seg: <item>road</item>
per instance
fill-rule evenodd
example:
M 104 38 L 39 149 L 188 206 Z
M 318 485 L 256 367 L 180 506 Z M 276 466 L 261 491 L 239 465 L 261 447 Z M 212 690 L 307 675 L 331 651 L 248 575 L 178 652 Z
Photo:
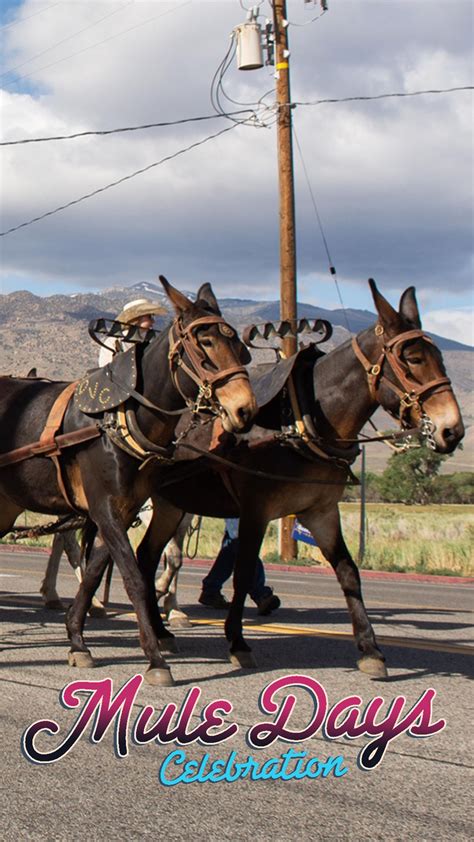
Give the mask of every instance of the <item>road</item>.
M 388 663 L 389 680 L 374 683 L 355 669 L 356 653 L 341 592 L 334 577 L 309 573 L 271 571 L 268 578 L 283 602 L 274 617 L 259 618 L 254 607 L 246 609 L 246 635 L 258 660 L 258 670 L 236 671 L 228 661 L 221 614 L 196 604 L 204 568 L 192 567 L 182 574 L 181 603 L 193 621 L 193 628 L 178 631 L 180 653 L 168 657 L 177 686 L 169 689 L 140 686 L 132 710 L 132 724 L 145 703 L 154 707 L 153 723 L 169 701 L 180 707 L 191 688 L 199 685 L 202 695 L 190 718 L 189 730 L 201 723 L 201 707 L 218 698 L 233 703 L 225 724 L 237 723 L 239 731 L 221 744 L 131 743 L 128 757 L 115 756 L 112 726 L 97 745 L 90 741 L 92 722 L 67 755 L 53 763 L 32 764 L 21 753 L 21 735 L 38 719 L 56 720 L 60 727 L 58 735 L 39 734 L 36 745 L 44 753 L 56 748 L 78 718 L 78 711 L 60 706 L 59 694 L 68 681 L 113 679 L 114 692 L 144 668 L 136 624 L 117 574 L 113 579 L 109 617 L 87 621 L 87 640 L 98 662 L 94 670 L 77 671 L 67 667 L 63 614 L 44 611 L 38 593 L 46 556 L 37 552 L 0 550 L 1 671 L 3 758 L 2 839 L 72 840 L 136 840 L 161 835 L 168 840 L 182 840 L 187 834 L 196 840 L 393 840 L 472 839 L 470 784 L 472 780 L 472 684 L 474 647 L 471 626 L 474 588 L 454 583 L 433 584 L 402 579 L 364 581 L 365 602 Z M 259 765 L 288 751 L 290 743 L 279 740 L 265 748 L 250 748 L 245 735 L 257 722 L 275 717 L 258 709 L 259 694 L 271 681 L 296 673 L 325 690 L 329 708 L 348 695 L 361 696 L 361 712 L 378 695 L 386 700 L 375 722 L 383 718 L 396 697 L 406 697 L 405 712 L 430 688 L 436 689 L 430 721 L 446 720 L 446 728 L 422 740 L 405 733 L 390 741 L 381 764 L 367 772 L 356 763 L 371 737 L 366 734 L 353 739 L 317 732 L 310 738 L 290 744 L 296 752 L 306 752 L 305 759 L 319 757 L 322 769 L 328 758 L 342 756 L 344 775 L 310 778 L 177 783 L 168 787 L 159 779 L 174 780 L 182 767 L 162 765 L 172 751 L 181 750 L 199 766 L 207 752 L 210 763 L 236 752 L 236 762 L 244 763 L 250 755 Z M 311 721 L 312 697 L 305 689 L 296 689 L 297 704 L 288 727 L 304 727 Z M 58 590 L 66 601 L 75 594 L 76 580 L 65 564 L 61 570 Z M 276 697 L 279 705 L 286 693 L 282 689 Z

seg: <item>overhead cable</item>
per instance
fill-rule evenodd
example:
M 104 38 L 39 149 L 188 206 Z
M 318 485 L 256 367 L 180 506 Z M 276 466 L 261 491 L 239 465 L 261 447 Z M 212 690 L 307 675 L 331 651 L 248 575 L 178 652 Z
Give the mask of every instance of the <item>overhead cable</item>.
M 104 192 L 109 189 L 116 186 L 179 156 L 237 127 L 238 123 L 234 123 L 214 134 L 195 142 L 184 148 L 132 173 L 106 185 L 54 209 L 0 233 L 0 238 L 55 214 L 94 196 Z
M 246 113 L 256 116 L 254 108 L 249 108 L 228 112 L 223 111 L 218 107 L 215 114 L 188 118 L 184 118 L 173 121 L 167 121 L 130 126 L 106 130 L 90 130 L 66 135 L 48 136 L 33 138 L 24 138 L 11 141 L 0 142 L 0 147 L 32 143 L 66 140 L 89 136 L 103 136 L 118 133 L 137 131 L 151 128 L 178 125 L 186 123 L 204 121 L 221 117 L 231 118 Z M 363 96 L 334 99 L 323 99 L 310 102 L 293 102 L 292 105 L 307 106 L 332 103 L 381 99 L 389 97 L 404 97 L 435 93 L 445 93 L 468 90 L 473 90 L 474 86 L 464 86 L 449 89 L 431 90 L 413 92 L 384 94 L 373 96 Z M 248 105 L 262 106 L 262 100 L 275 90 L 272 88 L 263 95 L 260 100 Z M 211 95 L 212 105 L 216 107 L 213 90 Z M 231 98 L 224 93 L 227 99 Z
M 337 277 L 336 270 L 331 257 L 321 218 L 316 201 L 315 195 L 311 184 L 299 140 L 293 124 L 293 133 L 301 161 L 313 207 L 327 257 L 330 274 L 334 281 L 348 331 L 351 332 L 351 329 L 347 313 L 343 301 Z
M 18 69 L 38 58 L 69 40 L 81 34 L 87 30 L 97 25 L 104 20 L 116 14 L 134 3 L 134 0 L 129 0 L 129 2 L 110 12 L 79 30 L 67 36 L 58 42 L 23 61 L 19 64 L 1 73 L 0 78 L 2 78 L 13 73 Z
M 145 20 L 127 29 L 112 35 L 100 41 L 85 47 L 68 56 L 57 60 L 28 73 L 20 76 L 10 82 L 6 83 L 3 87 L 6 88 L 18 83 L 23 80 L 33 75 L 49 68 L 61 62 L 68 60 L 105 43 L 121 35 L 127 34 L 132 31 L 161 17 L 177 11 L 186 6 L 191 4 L 194 0 L 185 0 L 185 2 L 164 11 L 159 14 Z
M 330 98 L 311 101 L 294 101 L 290 105 L 303 106 L 313 106 L 323 104 L 327 104 L 344 102 L 377 100 L 387 98 L 397 98 L 417 96 L 429 94 L 438 94 L 455 92 L 460 91 L 473 90 L 474 86 L 459 86 L 443 89 L 433 89 L 410 92 L 396 92 L 370 96 L 358 96 L 339 98 Z
M 254 113 L 253 109 L 244 109 L 226 114 L 215 114 L 182 119 L 117 128 L 108 130 L 95 130 L 78 132 L 68 135 L 47 136 L 35 138 L 27 138 L 10 141 L 0 142 L 0 147 L 24 144 L 66 140 L 89 136 L 102 136 L 119 133 L 136 131 L 159 127 L 166 127 L 188 123 L 198 122 L 239 115 L 246 113 Z
M 33 17 L 42 13 L 60 4 L 63 0 L 58 0 L 54 3 L 37 11 L 32 14 L 10 22 L 10 23 L 0 26 L 0 31 L 13 27 L 28 20 Z

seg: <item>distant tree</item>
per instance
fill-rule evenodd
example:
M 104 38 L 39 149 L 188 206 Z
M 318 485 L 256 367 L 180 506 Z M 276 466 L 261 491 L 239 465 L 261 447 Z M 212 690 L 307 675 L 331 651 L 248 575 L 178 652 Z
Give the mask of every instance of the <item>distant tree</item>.
M 402 502 L 408 504 L 427 504 L 435 499 L 435 480 L 442 464 L 446 457 L 436 453 L 424 446 L 401 453 L 394 453 L 390 458 L 387 466 L 379 480 L 379 487 L 382 499 L 388 502 Z
M 367 502 L 376 502 L 380 501 L 381 497 L 379 485 L 380 485 L 380 477 L 374 473 L 366 471 L 366 498 Z M 360 485 L 348 485 L 344 492 L 343 500 L 347 502 L 354 501 L 359 501 L 361 496 L 360 489 Z M 355 475 L 360 481 L 361 477 L 360 472 L 356 472 Z
M 470 504 L 474 503 L 474 473 L 470 472 L 459 472 L 455 474 L 445 475 L 437 477 L 434 486 L 435 498 L 436 502 L 445 503 Z

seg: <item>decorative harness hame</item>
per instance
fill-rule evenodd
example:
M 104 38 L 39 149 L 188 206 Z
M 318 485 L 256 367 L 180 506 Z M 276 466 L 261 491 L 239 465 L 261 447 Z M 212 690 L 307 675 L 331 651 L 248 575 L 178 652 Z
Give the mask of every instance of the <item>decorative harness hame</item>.
M 418 415 L 417 419 L 420 432 L 426 438 L 427 444 L 431 449 L 435 449 L 436 445 L 433 435 L 435 426 L 423 408 L 423 401 L 428 396 L 447 391 L 452 392 L 451 381 L 447 376 L 436 378 L 424 384 L 418 384 L 408 378 L 407 367 L 402 361 L 401 357 L 404 345 L 408 342 L 417 339 L 422 339 L 431 344 L 435 344 L 431 338 L 421 329 L 413 329 L 399 334 L 388 340 L 384 340 L 381 352 L 376 362 L 372 362 L 365 356 L 355 336 L 352 340 L 352 349 L 366 371 L 369 390 L 372 399 L 379 403 L 378 391 L 381 383 L 396 394 L 400 401 L 398 416 L 388 408 L 387 411 L 400 422 L 401 429 L 406 429 L 413 409 Z M 399 384 L 392 382 L 383 372 L 385 362 L 389 365 Z M 384 335 L 384 327 L 378 323 L 375 327 L 375 334 L 379 337 Z

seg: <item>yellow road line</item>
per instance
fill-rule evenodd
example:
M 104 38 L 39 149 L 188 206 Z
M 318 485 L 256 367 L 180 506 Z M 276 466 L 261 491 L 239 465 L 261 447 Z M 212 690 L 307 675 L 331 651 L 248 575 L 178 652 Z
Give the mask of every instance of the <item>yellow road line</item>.
M 394 646 L 455 654 L 474 655 L 474 647 L 466 644 L 451 644 L 417 638 L 404 638 L 381 635 L 377 634 L 377 641 L 386 646 Z M 330 630 L 273 624 L 269 625 L 247 622 L 244 627 L 250 631 L 258 631 L 277 634 L 322 637 L 347 640 L 353 640 L 353 634 L 346 632 Z M 192 624 L 202 625 L 223 626 L 224 620 L 213 620 L 189 619 Z

